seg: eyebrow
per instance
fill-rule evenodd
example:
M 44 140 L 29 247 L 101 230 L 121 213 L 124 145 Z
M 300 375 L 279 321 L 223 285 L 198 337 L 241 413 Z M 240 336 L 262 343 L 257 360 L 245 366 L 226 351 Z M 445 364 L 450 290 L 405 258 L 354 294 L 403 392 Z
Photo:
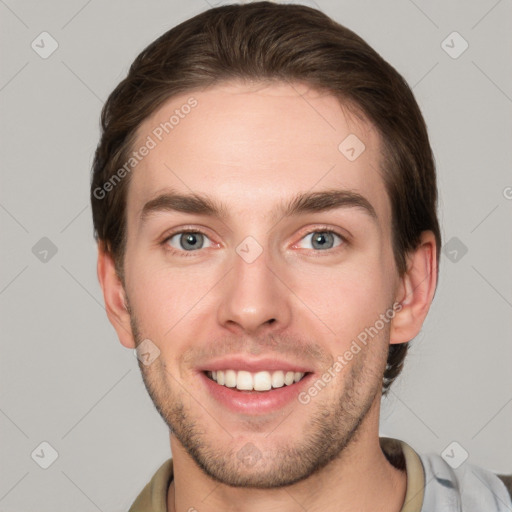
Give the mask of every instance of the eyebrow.
M 269 214 L 274 221 L 282 218 L 296 216 L 307 213 L 320 212 L 344 208 L 356 208 L 368 215 L 376 224 L 378 219 L 375 209 L 365 197 L 355 191 L 334 189 L 316 192 L 298 193 L 292 199 L 277 206 Z M 194 193 L 190 194 L 182 194 L 171 191 L 159 195 L 144 204 L 140 215 L 141 223 L 145 223 L 152 214 L 163 212 L 178 212 L 216 217 L 222 220 L 228 220 L 229 214 L 226 205 L 213 199 L 208 196 Z

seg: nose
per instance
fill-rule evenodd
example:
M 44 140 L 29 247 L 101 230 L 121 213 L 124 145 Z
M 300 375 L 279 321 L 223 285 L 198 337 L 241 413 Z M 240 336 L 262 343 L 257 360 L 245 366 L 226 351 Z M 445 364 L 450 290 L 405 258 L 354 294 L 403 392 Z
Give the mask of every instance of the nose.
M 245 333 L 255 335 L 262 334 L 269 329 L 273 331 L 286 329 L 291 319 L 290 292 L 284 283 L 286 280 L 284 275 L 280 275 L 279 269 L 272 268 L 267 254 L 264 250 L 254 261 L 247 260 L 235 252 L 233 259 L 233 267 L 226 277 L 222 282 L 221 298 L 218 310 L 218 320 L 220 324 L 238 334 Z

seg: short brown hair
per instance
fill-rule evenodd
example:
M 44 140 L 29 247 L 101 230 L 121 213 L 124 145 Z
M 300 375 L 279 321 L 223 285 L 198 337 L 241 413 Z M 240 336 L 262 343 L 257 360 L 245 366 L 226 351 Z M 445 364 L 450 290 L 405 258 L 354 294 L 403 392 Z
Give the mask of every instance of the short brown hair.
M 113 257 L 119 277 L 124 283 L 123 264 L 126 241 L 126 200 L 129 174 L 106 194 L 98 192 L 126 162 L 141 123 L 172 96 L 225 81 L 233 80 L 302 82 L 331 93 L 344 105 L 356 110 L 372 122 L 382 138 L 384 149 L 381 170 L 392 210 L 393 251 L 398 273 L 401 277 L 406 270 L 406 254 L 418 247 L 422 231 L 431 230 L 436 237 L 438 262 L 441 245 L 441 238 L 437 215 L 437 190 L 435 165 L 425 123 L 411 90 L 402 76 L 360 37 L 318 10 L 295 4 L 278 4 L 264 1 L 240 5 L 227 5 L 208 10 L 178 25 L 162 35 L 143 50 L 132 64 L 127 75 L 109 96 L 101 112 L 101 139 L 96 150 L 92 170 L 91 199 L 95 237 Z M 383 396 L 401 371 L 409 343 L 390 344 L 387 366 L 383 378 Z

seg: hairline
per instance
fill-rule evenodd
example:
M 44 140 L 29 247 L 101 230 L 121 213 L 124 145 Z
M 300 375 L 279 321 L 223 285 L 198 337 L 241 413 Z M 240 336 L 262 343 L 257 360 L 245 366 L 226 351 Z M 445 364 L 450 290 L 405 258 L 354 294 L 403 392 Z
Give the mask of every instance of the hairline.
M 261 84 L 266 87 L 278 84 L 296 84 L 307 85 L 309 90 L 326 93 L 335 98 L 345 117 L 347 113 L 360 122 L 366 123 L 375 130 L 380 150 L 379 155 L 378 168 L 373 167 L 379 174 L 384 184 L 385 192 L 391 208 L 390 216 L 391 242 L 395 265 L 398 271 L 398 264 L 395 245 L 395 234 L 393 229 L 396 222 L 394 218 L 393 205 L 388 189 L 385 168 L 391 157 L 389 149 L 389 142 L 376 124 L 370 118 L 355 99 L 347 97 L 338 91 L 305 78 L 301 78 L 290 80 L 285 77 L 261 77 L 256 79 L 246 76 L 229 76 L 216 78 L 210 82 L 170 93 L 162 97 L 149 112 L 126 137 L 120 156 L 120 160 L 126 160 L 128 156 L 137 146 L 140 141 L 142 128 L 149 120 L 153 116 L 167 104 L 179 97 L 192 94 L 196 92 L 204 92 L 225 85 L 256 85 Z M 122 236 L 118 255 L 111 254 L 116 264 L 116 271 L 123 284 L 125 283 L 124 266 L 124 260 L 126 255 L 127 235 L 127 214 L 128 198 L 133 172 L 128 174 L 121 184 L 120 190 L 123 207 Z

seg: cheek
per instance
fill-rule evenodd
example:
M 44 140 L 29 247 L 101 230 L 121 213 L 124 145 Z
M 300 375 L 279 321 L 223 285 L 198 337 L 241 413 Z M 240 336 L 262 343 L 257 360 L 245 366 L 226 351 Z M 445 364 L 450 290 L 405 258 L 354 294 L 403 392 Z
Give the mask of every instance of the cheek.
M 184 330 L 189 330 L 194 323 L 195 318 L 208 303 L 207 291 L 213 289 L 217 279 L 212 270 L 189 267 L 171 269 L 160 261 L 152 264 L 149 258 L 135 257 L 130 261 L 128 289 L 130 304 L 136 315 L 141 334 L 161 346 L 161 350 L 171 347 L 174 352 L 180 350 L 180 340 L 187 339 Z
M 309 311 L 308 315 L 314 329 L 315 322 L 323 332 L 326 325 L 335 336 L 336 352 L 344 348 L 366 328 L 372 326 L 389 307 L 391 292 L 390 269 L 380 262 L 378 257 L 356 259 L 337 266 L 315 268 L 304 266 L 290 270 L 288 274 L 293 284 L 291 288 L 295 291 L 301 302 L 291 299 L 292 303 L 297 301 L 297 308 L 304 310 L 305 305 Z

